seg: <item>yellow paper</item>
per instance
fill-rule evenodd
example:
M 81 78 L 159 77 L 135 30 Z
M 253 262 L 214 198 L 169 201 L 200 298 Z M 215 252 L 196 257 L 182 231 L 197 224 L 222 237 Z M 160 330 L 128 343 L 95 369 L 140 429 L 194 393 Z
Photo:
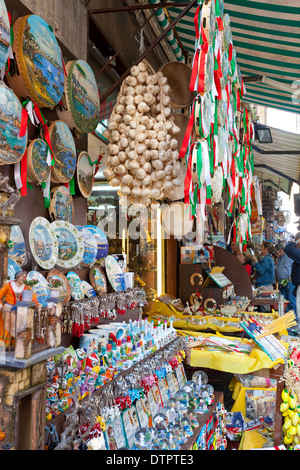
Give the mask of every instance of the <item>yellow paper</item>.
M 258 431 L 252 430 L 250 431 L 245 431 L 240 442 L 239 450 L 261 449 L 266 442 L 268 440 L 262 436 Z
M 189 364 L 193 367 L 214 369 L 225 372 L 237 374 L 249 374 L 264 368 L 270 369 L 279 364 L 284 364 L 284 359 L 279 359 L 275 361 L 272 361 L 267 354 L 260 349 L 258 345 L 254 344 L 253 348 L 249 356 L 247 355 L 235 353 L 228 353 L 216 351 L 206 351 L 194 349 L 191 350 Z M 247 339 L 243 339 L 234 337 L 224 336 L 217 332 L 216 335 L 202 333 L 185 330 L 182 332 L 188 336 L 198 337 L 199 336 L 219 336 L 228 339 L 248 344 L 253 344 L 253 342 Z

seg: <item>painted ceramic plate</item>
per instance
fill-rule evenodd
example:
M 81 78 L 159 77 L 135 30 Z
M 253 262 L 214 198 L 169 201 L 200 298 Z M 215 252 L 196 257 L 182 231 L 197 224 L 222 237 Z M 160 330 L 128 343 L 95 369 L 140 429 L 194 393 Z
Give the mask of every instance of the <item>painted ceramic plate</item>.
M 74 214 L 74 207 L 73 198 L 68 187 L 63 186 L 59 186 L 52 189 L 51 191 L 50 200 L 49 215 L 52 222 L 59 220 L 65 221 L 71 223 L 72 223 Z
M 81 280 L 79 276 L 74 272 L 69 272 L 66 277 L 70 285 L 71 291 L 71 297 L 75 300 L 80 300 L 84 298 L 85 296 L 85 292 L 81 284 Z
M 217 109 L 218 117 L 218 122 L 219 126 L 225 126 L 227 115 L 228 100 L 226 91 L 224 88 L 221 93 L 222 97 L 219 101 L 218 99 L 218 111 Z
M 214 77 L 214 54 L 213 47 L 209 44 L 208 51 L 206 56 L 205 75 L 205 92 L 210 92 L 212 89 Z
M 55 233 L 57 239 L 58 245 L 58 256 L 57 265 L 68 269 L 79 265 L 82 261 L 84 253 L 84 242 L 82 237 L 76 228 L 71 224 L 67 222 L 63 221 L 54 221 L 51 225 Z
M 15 279 L 15 276 L 17 272 L 21 271 L 21 269 L 20 267 L 12 258 L 8 257 L 8 280 L 11 281 Z
M 115 258 L 111 256 L 107 256 L 105 262 L 106 272 L 110 283 L 112 287 L 116 292 L 120 292 L 125 290 L 126 288 L 125 283 L 125 279 L 124 274 L 118 263 Z
M 91 285 L 87 282 L 85 281 L 81 281 L 81 286 L 85 293 L 86 297 L 90 298 L 92 297 L 96 297 L 97 295 L 95 291 Z
M 47 280 L 49 284 L 51 279 L 55 279 L 59 280 L 63 283 L 62 290 L 64 300 L 62 301 L 67 302 L 69 302 L 71 297 L 71 290 L 70 285 L 66 277 L 63 273 L 58 270 L 51 270 L 47 276 Z
M 0 0 L 0 16 L 1 20 L 0 37 L 0 70 L 6 65 L 9 55 L 9 49 L 11 45 L 10 23 L 6 6 L 4 0 Z
M 216 19 L 215 8 L 215 4 L 214 0 L 209 2 L 204 2 L 201 14 L 203 27 L 205 31 L 207 39 L 209 43 L 209 44 L 213 44 L 215 35 Z
M 225 88 L 228 82 L 229 72 L 229 64 L 228 55 L 227 51 L 223 51 L 221 66 L 222 66 L 222 73 L 221 84 L 222 88 Z
M 27 160 L 28 178 L 30 182 L 36 182 L 41 183 L 47 181 L 49 177 L 51 169 L 51 164 L 49 165 L 47 161 L 48 153 L 48 149 L 47 145 L 45 141 L 41 139 L 34 139 L 29 145 L 27 149 Z
M 40 272 L 36 271 L 30 271 L 27 276 L 27 280 L 37 280 L 38 284 L 32 287 L 32 289 L 35 293 L 37 297 L 39 303 L 44 306 L 47 305 L 48 299 L 50 295 L 50 288 L 48 283 L 46 279 Z
M 80 191 L 83 197 L 88 198 L 91 194 L 93 189 L 94 179 L 94 165 L 91 165 L 91 161 L 87 152 L 80 152 L 77 163 L 77 183 Z
M 16 225 L 11 227 L 10 239 L 13 243 L 13 245 L 9 250 L 9 257 L 12 259 L 21 267 L 25 265 L 27 261 L 25 240 L 23 233 L 20 227 Z
M 215 170 L 213 175 L 212 182 L 212 201 L 215 203 L 219 203 L 221 200 L 223 188 L 223 171 L 220 165 Z
M 97 294 L 103 294 L 107 293 L 107 282 L 105 273 L 102 268 L 98 267 L 99 266 L 95 266 L 91 268 L 89 272 L 89 276 L 90 282 Z
M 66 67 L 68 75 L 65 82 L 64 99 L 63 99 L 66 110 L 58 107 L 57 111 L 60 118 L 66 122 L 71 129 L 75 128 L 81 133 L 87 134 L 95 131 L 100 119 L 100 101 L 97 83 L 93 72 L 90 66 L 84 60 L 75 60 L 68 63 Z
M 61 121 L 56 121 L 50 125 L 49 130 L 50 138 L 53 150 L 55 163 L 54 167 L 52 169 L 51 177 L 54 183 L 58 182 L 65 183 L 69 183 L 75 174 L 77 159 L 75 142 L 72 134 L 67 124 Z
M 52 28 L 44 19 L 36 15 L 28 15 L 17 19 L 14 24 L 13 29 L 14 33 L 13 50 L 15 54 L 17 64 L 20 76 L 16 74 L 12 77 L 8 76 L 9 85 L 13 88 L 18 88 L 18 97 L 29 96 L 33 102 L 37 103 L 39 107 L 54 108 L 61 100 L 63 94 L 65 82 L 65 76 L 61 51 Z
M 230 17 L 226 12 L 223 17 L 223 22 L 224 30 L 222 31 L 222 35 L 223 51 L 229 52 L 230 43 L 232 42 L 232 33 L 230 23 Z
M 97 259 L 98 261 L 104 259 L 108 255 L 109 247 L 108 241 L 106 235 L 97 226 L 89 225 L 84 226 L 93 234 L 97 242 L 98 250 L 97 255 Z
M 58 260 L 58 242 L 53 228 L 48 220 L 42 217 L 38 217 L 32 222 L 29 233 L 29 241 L 32 254 L 37 263 L 44 269 L 49 270 L 54 267 Z
M 83 239 L 84 243 L 84 253 L 83 258 L 80 264 L 80 268 L 86 268 L 90 267 L 94 265 L 97 259 L 98 247 L 97 242 L 93 234 L 84 225 L 83 227 L 79 226 L 75 226 L 80 233 Z
M 224 161 L 226 149 L 227 140 L 226 138 L 226 134 L 225 130 L 223 126 L 219 126 L 218 129 L 218 159 L 219 163 L 222 163 Z
M 5 85 L 1 85 L 0 88 L 0 163 L 5 164 L 14 164 L 20 161 L 25 153 L 28 135 L 27 130 L 24 137 L 20 137 L 20 132 L 22 116 L 22 106 L 19 100 L 13 91 Z

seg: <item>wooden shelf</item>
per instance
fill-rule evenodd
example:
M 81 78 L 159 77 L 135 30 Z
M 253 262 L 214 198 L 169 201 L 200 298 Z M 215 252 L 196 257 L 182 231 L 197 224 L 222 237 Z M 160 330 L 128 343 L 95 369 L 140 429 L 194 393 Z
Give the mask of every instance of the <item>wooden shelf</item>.
M 192 446 L 196 441 L 202 428 L 203 428 L 215 411 L 218 404 L 219 403 L 224 404 L 224 397 L 222 392 L 215 392 L 214 404 L 209 407 L 209 409 L 208 413 L 203 414 L 199 414 L 198 413 L 197 418 L 199 425 L 194 431 L 194 433 L 181 448 L 182 451 L 192 450 Z

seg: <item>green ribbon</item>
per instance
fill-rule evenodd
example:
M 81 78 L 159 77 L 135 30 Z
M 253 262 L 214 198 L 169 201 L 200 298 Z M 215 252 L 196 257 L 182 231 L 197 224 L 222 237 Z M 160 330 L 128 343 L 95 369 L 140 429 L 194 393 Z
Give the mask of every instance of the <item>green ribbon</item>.
M 75 194 L 75 178 L 73 175 L 73 178 L 71 180 L 69 184 L 70 194 L 74 196 Z
M 202 155 L 202 150 L 201 145 L 198 145 L 197 154 L 197 171 L 199 183 L 199 188 L 203 187 L 202 186 L 201 179 L 201 175 L 203 166 Z

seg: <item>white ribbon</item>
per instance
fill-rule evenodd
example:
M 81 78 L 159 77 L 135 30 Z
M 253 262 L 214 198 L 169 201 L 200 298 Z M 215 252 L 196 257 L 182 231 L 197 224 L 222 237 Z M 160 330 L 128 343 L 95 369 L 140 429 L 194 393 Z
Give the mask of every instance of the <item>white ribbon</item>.
M 50 149 L 48 148 L 47 154 L 47 158 L 46 162 L 49 168 L 50 166 L 51 168 L 51 163 L 52 161 Z
M 23 185 L 22 186 L 21 175 L 20 162 L 16 162 L 14 166 L 14 176 L 16 187 L 19 191 L 21 189 Z
M 26 109 L 29 116 L 31 122 L 34 126 L 38 127 L 39 121 L 34 111 L 33 105 L 32 101 L 29 101 L 26 106 Z
M 51 171 L 48 178 L 49 179 L 47 179 L 45 188 L 43 190 L 43 197 L 49 199 L 50 195 L 50 191 L 51 175 Z

